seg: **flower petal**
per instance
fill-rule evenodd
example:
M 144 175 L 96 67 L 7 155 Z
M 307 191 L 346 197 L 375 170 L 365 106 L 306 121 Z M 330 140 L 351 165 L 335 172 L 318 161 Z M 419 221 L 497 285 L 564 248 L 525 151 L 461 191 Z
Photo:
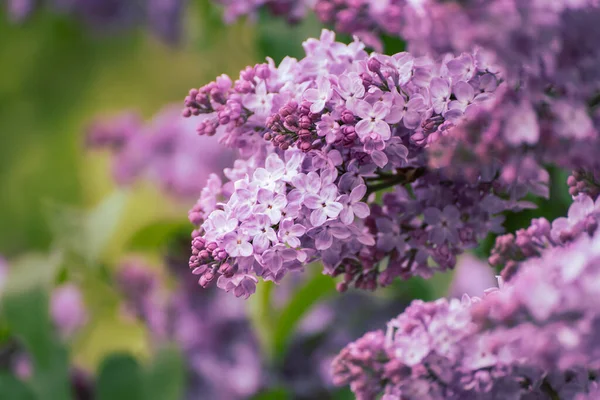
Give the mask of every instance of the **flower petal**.
M 327 219 L 327 215 L 324 208 L 320 207 L 319 207 L 312 212 L 310 216 L 310 221 L 313 226 L 317 227 L 323 225 Z

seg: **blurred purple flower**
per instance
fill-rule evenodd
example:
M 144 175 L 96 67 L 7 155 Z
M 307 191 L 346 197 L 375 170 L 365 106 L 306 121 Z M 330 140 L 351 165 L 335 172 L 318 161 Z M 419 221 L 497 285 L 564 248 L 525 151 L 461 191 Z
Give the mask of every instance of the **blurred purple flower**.
M 54 289 L 52 293 L 50 305 L 50 313 L 54 323 L 63 337 L 69 337 L 75 334 L 80 328 L 84 326 L 88 319 L 87 310 L 85 306 L 83 296 L 78 287 L 73 284 L 68 283 Z
M 483 296 L 485 290 L 495 286 L 497 282 L 494 273 L 494 269 L 486 262 L 479 259 L 469 253 L 463 255 L 458 259 L 453 278 L 448 295 L 455 298 L 460 298 L 465 294 L 472 296 Z

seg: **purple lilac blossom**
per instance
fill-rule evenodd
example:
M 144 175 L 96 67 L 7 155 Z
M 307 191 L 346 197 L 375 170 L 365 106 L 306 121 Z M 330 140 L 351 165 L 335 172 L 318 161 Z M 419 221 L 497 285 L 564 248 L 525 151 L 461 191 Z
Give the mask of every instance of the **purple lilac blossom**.
M 493 70 L 502 71 L 505 84 L 495 97 L 495 107 L 479 108 L 472 121 L 438 144 L 446 165 L 453 165 L 458 169 L 464 169 L 475 163 L 475 168 L 481 168 L 481 164 L 503 164 L 502 175 L 506 178 L 529 174 L 529 167 L 521 162 L 528 159 L 539 165 L 546 163 L 572 169 L 579 169 L 593 175 L 600 167 L 596 153 L 600 147 L 598 97 L 600 89 L 600 75 L 595 67 L 600 60 L 600 48 L 596 45 L 600 39 L 600 28 L 596 22 L 600 19 L 600 3 L 596 0 L 525 1 L 513 0 L 454 1 L 425 0 L 421 1 L 400 0 L 344 2 L 321 0 L 320 4 L 335 4 L 337 19 L 342 16 L 350 21 L 365 17 L 388 33 L 401 36 L 407 43 L 409 51 L 421 53 L 442 55 L 448 52 L 457 53 L 480 48 L 477 59 L 466 57 L 452 61 L 448 66 L 452 71 L 466 76 L 472 73 L 475 62 L 494 65 Z M 454 154 L 448 148 L 453 146 L 457 148 Z M 347 27 L 359 27 L 351 22 Z M 481 82 L 481 87 L 486 87 L 488 83 Z
M 323 22 L 333 25 L 338 32 L 354 34 L 369 45 L 381 51 L 381 34 L 402 38 L 413 55 L 441 56 L 478 50 L 476 58 L 467 54 L 447 64 L 453 74 L 467 78 L 475 69 L 475 64 L 487 65 L 491 72 L 502 72 L 503 87 L 495 97 L 495 107 L 477 108 L 472 122 L 432 147 L 432 152 L 444 155 L 437 161 L 460 170 L 479 169 L 486 164 L 495 169 L 500 162 L 503 179 L 514 180 L 518 176 L 534 175 L 538 165 L 553 164 L 593 175 L 600 167 L 596 154 L 600 146 L 600 111 L 599 107 L 600 75 L 596 66 L 600 61 L 600 26 L 596 23 L 600 18 L 600 2 L 596 0 L 531 0 L 479 0 L 475 1 L 443 0 L 318 0 L 313 7 L 317 15 Z M 473 95 L 482 94 L 499 84 L 487 77 L 474 90 L 450 92 L 446 81 L 435 79 L 430 88 L 434 112 L 446 112 L 448 105 L 466 111 Z
M 533 365 L 537 365 L 547 369 L 556 368 L 563 370 L 579 367 L 598 369 L 600 365 L 600 314 L 596 305 L 600 294 L 600 233 L 589 234 L 583 233 L 571 241 L 543 250 L 539 256 L 523 261 L 518 270 L 499 290 L 492 291 L 473 310 L 474 318 L 488 337 L 490 345 L 504 347 Z
M 532 161 L 526 164 L 528 173 L 508 177 L 499 173 L 498 168 L 472 169 L 459 177 L 451 167 L 442 170 L 431 165 L 429 149 L 444 137 L 449 136 L 480 109 L 486 109 L 502 86 L 502 77 L 483 63 L 473 62 L 469 75 L 450 67 L 467 59 L 477 60 L 478 53 L 447 56 L 438 61 L 405 53 L 389 56 L 365 53 L 364 44 L 357 40 L 348 45 L 336 42 L 334 33 L 324 30 L 319 40 L 309 39 L 303 44 L 307 55 L 301 60 L 286 57 L 277 68 L 272 61 L 244 69 L 235 83 L 225 75 L 199 89 L 192 89 L 185 101 L 184 116 L 199 119 L 197 130 L 201 136 L 219 134 L 221 142 L 237 149 L 241 155 L 232 168 L 225 169 L 226 182 L 213 176 L 188 217 L 199 228 L 194 231 L 190 267 L 203 287 L 215 281 L 219 287 L 245 298 L 253 293 L 259 277 L 277 282 L 288 272 L 313 261 L 322 259 L 326 274 L 344 277 L 340 291 L 351 285 L 365 289 L 388 285 L 395 277 L 430 276 L 434 271 L 452 268 L 458 255 L 491 232 L 502 232 L 500 212 L 532 206 L 520 199 L 528 193 L 547 196 L 548 173 Z M 382 204 L 376 203 L 374 192 L 390 188 L 396 191 L 384 193 Z M 262 215 L 269 215 L 270 225 L 262 223 Z
M 127 30 L 146 24 L 150 30 L 160 39 L 169 44 L 175 44 L 179 42 L 182 29 L 185 0 L 146 0 L 142 1 L 120 0 L 8 0 L 6 6 L 9 17 L 12 21 L 21 22 L 25 20 L 38 8 L 44 6 L 54 12 L 74 17 L 93 30 L 102 33 Z
M 591 235 L 595 234 L 600 220 L 600 197 L 595 200 L 586 194 L 580 192 L 575 198 L 569 209 L 567 217 L 561 217 L 551 222 L 543 218 L 533 219 L 529 228 L 519 230 L 514 234 L 501 235 L 496 240 L 495 245 L 488 260 L 495 267 L 503 266 L 502 275 L 503 279 L 509 281 L 518 270 L 523 262 L 531 258 L 540 257 L 545 249 L 564 246 L 574 241 L 584 234 Z
M 576 196 L 579 194 L 586 194 L 592 198 L 597 198 L 600 194 L 600 170 L 593 171 L 575 170 L 569 177 L 567 181 L 569 188 L 569 194 Z
M 197 196 L 205 186 L 210 173 L 221 170 L 233 160 L 233 151 L 217 145 L 217 138 L 204 137 L 199 140 L 194 133 L 194 126 L 187 120 L 181 117 L 177 109 L 173 107 L 166 107 L 145 125 L 139 116 L 132 112 L 125 112 L 110 119 L 100 119 L 91 125 L 87 139 L 88 145 L 93 148 L 108 148 L 114 153 L 113 175 L 118 184 L 129 185 L 139 178 L 144 177 L 156 182 L 163 191 L 177 197 L 188 198 Z
M 559 218 L 551 224 L 543 219 L 535 220 L 530 228 L 517 232 L 517 238 L 506 236 L 498 239 L 492 258 L 510 260 L 515 264 L 499 279 L 500 287 L 486 290 L 482 298 L 464 296 L 462 301 L 441 299 L 433 303 L 414 302 L 403 314 L 388 324 L 387 334 L 372 332 L 346 347 L 334 362 L 334 375 L 338 384 L 349 384 L 357 397 L 367 399 L 382 393 L 390 399 L 432 398 L 483 399 L 507 398 L 524 399 L 532 397 L 562 399 L 586 398 L 585 393 L 596 390 L 600 361 L 600 314 L 596 306 L 600 293 L 600 235 L 597 230 L 600 209 L 594 201 L 583 193 L 574 199 L 567 218 Z
M 53 290 L 50 303 L 50 314 L 54 323 L 61 335 L 66 338 L 73 336 L 77 331 L 85 325 L 88 319 L 88 314 L 84 302 L 83 295 L 77 286 L 71 283 L 67 283 L 57 287 Z
M 510 343 L 505 343 L 500 335 L 495 341 L 494 334 L 480 333 L 477 325 L 472 320 L 470 310 L 487 299 L 471 298 L 465 295 L 462 300 L 454 299 L 450 300 L 442 299 L 429 303 L 416 300 L 400 315 L 388 323 L 386 332 L 381 330 L 370 332 L 345 347 L 332 363 L 334 382 L 339 385 L 349 385 L 358 400 L 367 400 L 380 397 L 387 400 L 448 399 L 464 400 L 523 399 L 573 399 L 575 394 L 587 392 L 594 384 L 598 370 L 579 367 L 564 370 L 557 368 L 545 370 L 516 353 Z M 536 341 L 536 336 L 529 336 L 530 341 Z

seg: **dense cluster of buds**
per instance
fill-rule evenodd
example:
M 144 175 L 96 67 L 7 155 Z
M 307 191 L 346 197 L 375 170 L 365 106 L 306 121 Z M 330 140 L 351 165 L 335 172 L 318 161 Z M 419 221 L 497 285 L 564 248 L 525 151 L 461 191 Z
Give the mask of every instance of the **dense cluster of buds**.
M 569 209 L 567 217 L 558 218 L 551 223 L 545 218 L 533 219 L 531 224 L 528 228 L 519 230 L 514 234 L 507 234 L 498 237 L 489 260 L 490 264 L 497 267 L 503 266 L 502 276 L 506 280 L 510 279 L 523 262 L 530 258 L 543 256 L 545 250 L 560 246 L 564 246 L 574 241 L 584 234 L 594 235 L 600 221 L 600 200 L 592 198 L 585 194 L 578 194 L 575 198 Z

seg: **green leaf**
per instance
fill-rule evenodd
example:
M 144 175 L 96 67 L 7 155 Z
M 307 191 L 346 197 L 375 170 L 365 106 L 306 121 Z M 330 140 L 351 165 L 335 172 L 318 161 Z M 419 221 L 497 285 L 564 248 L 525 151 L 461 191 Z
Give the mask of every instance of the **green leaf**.
M 291 399 L 291 396 L 285 388 L 273 388 L 266 391 L 262 392 L 252 397 L 252 400 L 284 400 Z
M 302 47 L 302 42 L 308 38 L 313 37 L 319 38 L 322 27 L 322 24 L 318 21 L 314 15 L 310 15 L 299 23 L 292 26 L 281 18 L 274 18 L 263 9 L 260 15 L 260 21 L 257 25 L 259 55 L 263 57 L 272 57 L 277 63 L 287 56 L 294 57 L 299 59 L 304 56 L 304 51 Z
M 383 35 L 381 38 L 384 48 L 385 49 L 384 54 L 395 54 L 406 50 L 406 43 L 402 40 L 395 36 Z
M 184 368 L 184 364 L 181 352 L 176 347 L 165 348 L 160 350 L 147 370 L 145 378 L 145 400 L 181 400 L 183 393 L 185 372 Z
M 56 252 L 50 255 L 34 254 L 29 254 L 21 257 L 11 262 L 11 267 L 8 274 L 7 281 L 3 289 L 3 296 L 17 295 L 34 288 L 47 288 L 51 286 L 63 261 L 63 256 L 61 252 Z
M 8 374 L 2 373 L 0 376 L 0 400 L 36 400 L 35 394 L 30 386 L 26 383 Z
M 354 400 L 355 398 L 354 394 L 351 391 L 349 387 L 345 387 L 343 388 L 338 390 L 334 393 L 333 398 L 335 400 Z
M 127 196 L 126 192 L 122 191 L 116 191 L 107 197 L 96 207 L 88 213 L 84 222 L 84 231 L 87 241 L 86 254 L 89 262 L 95 262 L 105 249 L 109 241 L 117 229 L 120 218 L 126 206 Z
M 57 245 L 61 248 L 79 256 L 90 265 L 94 264 L 106 249 L 107 245 L 117 229 L 120 218 L 126 205 L 127 195 L 125 191 L 115 191 L 92 209 L 88 211 L 51 202 L 46 202 L 46 213 Z
M 71 398 L 70 390 L 67 353 L 56 336 L 48 314 L 48 301 L 46 293 L 40 287 L 34 287 L 18 292 L 12 291 L 6 294 L 3 304 L 3 313 L 9 327 L 15 336 L 22 342 L 32 359 L 34 373 L 31 381 L 31 385 L 36 394 L 36 398 L 42 400 L 66 400 Z
M 297 325 L 300 321 L 315 304 L 336 292 L 334 278 L 316 272 L 305 284 L 297 289 L 288 303 L 282 310 L 276 322 L 273 338 L 274 342 L 274 352 L 280 361 L 285 354 L 286 348 Z
M 271 299 L 275 284 L 270 281 L 265 281 L 258 284 L 254 295 L 249 298 L 247 302 L 249 318 L 256 333 L 264 356 L 269 361 L 273 360 L 274 356 L 273 336 L 274 326 L 274 322 L 277 317 L 275 310 L 273 309 Z
M 128 249 L 137 251 L 144 250 L 156 250 L 156 249 L 166 245 L 174 236 L 180 232 L 185 232 L 188 237 L 191 230 L 190 222 L 170 221 L 157 221 L 143 227 L 134 234 L 130 240 L 127 246 Z
M 113 354 L 104 359 L 101 365 L 97 385 L 97 400 L 144 400 L 143 376 L 142 371 L 137 361 L 131 355 L 125 354 Z

